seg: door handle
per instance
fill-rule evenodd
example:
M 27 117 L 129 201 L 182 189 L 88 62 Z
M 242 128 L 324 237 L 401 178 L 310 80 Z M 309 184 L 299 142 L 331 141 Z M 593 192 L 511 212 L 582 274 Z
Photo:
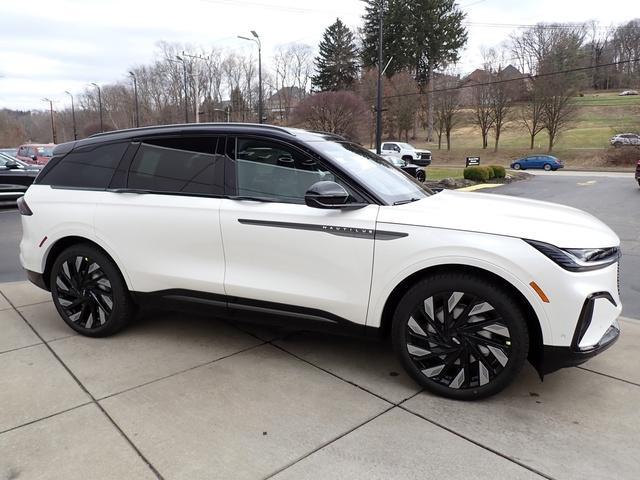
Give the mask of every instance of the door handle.
M 112 189 L 108 189 L 107 191 L 114 193 L 129 193 L 142 194 L 146 194 L 153 193 L 149 190 L 140 189 L 126 188 L 114 188 Z

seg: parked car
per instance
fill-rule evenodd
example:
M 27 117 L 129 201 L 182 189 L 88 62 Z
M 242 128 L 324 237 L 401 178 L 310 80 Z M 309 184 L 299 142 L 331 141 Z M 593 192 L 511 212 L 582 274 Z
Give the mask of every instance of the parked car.
M 418 181 L 423 182 L 426 180 L 426 167 L 421 167 L 412 163 L 406 161 L 397 157 L 389 156 L 383 153 L 382 156 L 390 162 L 395 166 L 406 172 L 410 175 L 418 180 Z
M 618 134 L 611 138 L 610 143 L 612 145 L 615 147 L 628 146 L 640 146 L 640 135 L 631 133 L 621 133 L 623 134 Z
M 407 143 L 401 142 L 388 142 L 390 141 L 381 143 L 381 154 L 383 154 L 387 157 L 391 157 L 405 160 L 405 162 L 415 164 L 415 165 L 424 167 L 430 165 L 432 160 L 431 151 L 418 149 Z M 370 151 L 375 153 L 375 149 Z
M 622 313 L 617 281 L 620 240 L 612 230 L 591 215 L 570 207 L 497 195 L 445 190 L 435 195 L 375 154 L 336 135 L 275 126 L 240 124 L 191 124 L 143 128 L 106 133 L 55 147 L 54 156 L 18 203 L 22 219 L 21 262 L 31 282 L 50 291 L 59 316 L 75 331 L 91 337 L 110 336 L 132 322 L 138 304 L 187 309 L 285 326 L 289 329 L 318 330 L 364 336 L 389 334 L 397 355 L 409 374 L 430 392 L 458 399 L 473 399 L 495 394 L 513 381 L 528 357 L 541 375 L 585 361 L 612 345 L 619 336 L 617 317 Z
M 640 93 L 636 90 L 626 90 L 620 93 L 619 92 L 619 96 L 632 96 L 637 95 Z
M 9 155 L 0 152 L 0 204 L 9 201 L 14 201 L 25 193 L 29 185 L 31 185 L 42 167 L 27 164 Z
M 19 147 L 17 151 L 16 157 L 20 160 L 28 164 L 45 165 L 52 156 L 52 153 L 55 146 L 54 144 L 24 144 Z
M 558 158 L 551 155 L 545 155 L 539 154 L 537 155 L 529 155 L 511 162 L 511 168 L 516 170 L 535 169 L 543 169 L 547 171 L 554 171 L 565 166 Z
M 635 178 L 640 186 L 640 160 L 637 161 L 637 162 L 635 174 Z

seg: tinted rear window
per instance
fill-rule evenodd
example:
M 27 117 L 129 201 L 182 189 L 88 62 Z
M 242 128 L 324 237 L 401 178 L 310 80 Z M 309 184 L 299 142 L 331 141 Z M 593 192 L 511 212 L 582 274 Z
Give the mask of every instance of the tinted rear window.
M 201 194 L 206 195 L 219 195 L 223 194 L 224 168 L 224 156 L 216 154 L 218 141 L 217 137 L 182 137 L 180 138 L 154 139 L 145 140 L 140 146 L 132 162 L 128 176 L 127 187 L 165 193 Z
M 62 187 L 91 188 L 103 189 L 107 188 L 115 170 L 121 159 L 127 147 L 128 143 L 119 143 L 96 146 L 89 149 L 83 149 L 71 152 L 59 161 L 46 175 L 39 183 Z

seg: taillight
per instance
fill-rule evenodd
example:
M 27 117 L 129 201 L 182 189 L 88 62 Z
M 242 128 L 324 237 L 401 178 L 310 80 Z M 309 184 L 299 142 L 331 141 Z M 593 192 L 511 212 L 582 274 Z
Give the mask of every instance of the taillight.
M 29 216 L 33 215 L 33 213 L 26 202 L 25 198 L 23 197 L 19 197 L 17 201 L 18 211 L 19 209 L 20 214 L 25 216 Z

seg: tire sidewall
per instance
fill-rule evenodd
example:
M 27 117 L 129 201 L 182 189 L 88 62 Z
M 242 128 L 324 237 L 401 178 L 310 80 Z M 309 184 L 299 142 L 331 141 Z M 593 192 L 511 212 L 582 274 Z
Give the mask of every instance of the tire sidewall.
M 100 337 L 113 334 L 123 326 L 131 315 L 131 302 L 128 290 L 120 272 L 110 258 L 96 248 L 85 244 L 80 244 L 68 248 L 59 255 L 54 262 L 51 269 L 50 280 L 52 299 L 57 311 L 67 325 L 80 334 L 93 337 Z M 76 256 L 84 256 L 97 263 L 106 275 L 111 285 L 113 307 L 104 325 L 96 328 L 87 329 L 71 321 L 59 303 L 56 281 L 57 275 L 65 261 Z
M 463 274 L 444 274 L 425 278 L 409 289 L 400 301 L 394 314 L 392 329 L 392 342 L 396 354 L 407 371 L 417 382 L 433 393 L 450 398 L 462 400 L 471 400 L 490 396 L 502 390 L 514 379 L 521 369 L 528 355 L 529 337 L 525 318 L 517 305 L 500 286 L 484 278 Z M 490 303 L 502 317 L 502 321 L 509 327 L 511 339 L 511 355 L 507 364 L 501 372 L 486 385 L 467 389 L 452 389 L 431 380 L 420 372 L 411 359 L 406 346 L 406 332 L 408 319 L 416 304 L 435 294 L 449 291 L 458 291 L 473 294 Z
M 520 170 L 522 168 L 520 164 L 519 163 L 515 163 L 517 164 L 514 164 L 514 169 L 516 170 Z
M 551 169 L 551 165 L 549 164 L 545 164 L 543 168 L 544 168 L 545 171 L 550 171 Z

